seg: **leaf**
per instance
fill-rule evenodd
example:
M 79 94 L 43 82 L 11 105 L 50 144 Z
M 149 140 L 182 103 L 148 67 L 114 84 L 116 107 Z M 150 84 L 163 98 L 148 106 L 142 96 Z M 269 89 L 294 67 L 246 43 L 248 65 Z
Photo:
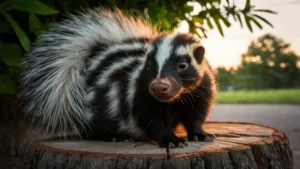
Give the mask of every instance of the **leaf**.
M 189 5 L 188 6 L 186 2 L 183 7 L 184 7 L 184 11 L 187 13 L 191 13 L 193 11 L 194 7 Z
M 7 0 L 3 2 L 0 4 L 0 11 L 3 12 L 9 11 L 14 9 L 14 0 Z
M 6 76 L 1 75 L 0 78 L 0 93 L 3 94 L 7 94 L 12 95 L 17 93 L 17 88 L 16 86 L 11 79 Z
M 237 14 L 237 15 L 241 28 L 243 28 L 243 23 L 241 18 L 239 14 Z
M 18 37 L 21 44 L 25 51 L 28 52 L 31 44 L 29 39 L 27 35 L 26 34 L 15 20 L 14 21 L 10 14 L 6 13 L 7 12 L 2 12 L 3 15 L 6 20 L 10 23 Z
M 0 26 L 1 24 L 0 29 L 0 33 L 13 33 L 13 30 L 10 25 L 7 21 L 1 18 L 0 21 Z
M 41 31 L 43 30 L 42 24 L 40 22 L 39 18 L 34 14 L 30 14 L 29 17 L 29 22 L 28 20 L 29 24 L 29 27 L 30 31 L 36 35 L 37 36 L 39 36 Z
M 23 55 L 23 53 L 22 49 L 19 45 L 11 43 L 1 43 L 0 41 L 0 60 L 4 62 L 6 65 L 11 66 L 18 66 Z
M 43 3 L 37 0 L 7 0 L 0 4 L 0 10 L 1 12 L 5 12 L 16 9 L 19 10 L 42 15 L 49 15 L 58 13 L 58 11 L 54 9 L 49 7 Z
M 250 8 L 250 0 L 246 0 L 246 3 L 244 9 Z
M 202 26 L 203 24 L 203 19 L 202 18 L 197 16 L 193 16 L 193 22 L 197 23 L 195 22 L 197 22 L 201 24 Z
M 262 25 L 256 20 L 253 18 L 249 16 L 249 19 L 255 23 L 260 29 L 262 29 Z
M 201 39 L 203 38 L 207 38 L 206 32 L 207 30 L 203 27 L 201 26 L 196 28 L 198 29 L 196 32 Z M 202 35 L 199 33 L 200 31 L 202 34 Z
M 220 24 L 219 19 L 214 17 L 215 18 L 213 18 L 219 31 L 222 36 L 224 36 L 224 34 L 222 28 Z
M 233 14 L 232 13 L 232 17 L 235 22 L 237 21 L 237 19 L 235 15 Z
M 252 28 L 249 17 L 246 15 L 244 15 L 246 24 L 250 31 L 253 32 Z
M 271 10 L 265 9 L 255 9 L 252 11 L 261 12 L 269 13 L 273 14 L 277 14 L 277 12 Z
M 220 18 L 227 27 L 230 27 L 231 25 L 229 22 L 224 16 L 220 15 Z
M 273 28 L 274 26 L 268 21 L 264 18 L 256 14 L 253 14 L 254 16 L 260 19 L 266 23 Z
M 209 18 L 206 18 L 207 23 L 209 28 L 212 29 L 213 29 L 213 26 Z

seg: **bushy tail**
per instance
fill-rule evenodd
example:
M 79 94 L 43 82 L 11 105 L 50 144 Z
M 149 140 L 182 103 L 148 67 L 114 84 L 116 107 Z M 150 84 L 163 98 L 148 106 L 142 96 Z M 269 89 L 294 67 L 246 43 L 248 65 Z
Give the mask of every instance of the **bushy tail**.
M 25 62 L 26 69 L 22 77 L 22 88 L 21 97 L 23 98 L 26 111 L 32 118 L 35 126 L 45 129 L 49 134 L 60 134 L 65 135 L 72 133 L 79 135 L 89 127 L 89 121 L 92 116 L 91 107 L 87 98 L 87 88 L 85 78 L 87 73 L 86 60 L 92 54 L 91 50 L 99 43 L 108 45 L 129 38 L 150 36 L 154 34 L 153 29 L 141 20 L 130 18 L 126 16 L 117 10 L 112 12 L 101 8 L 94 10 L 89 10 L 77 16 L 73 16 L 69 19 L 54 25 L 45 33 L 37 41 L 32 48 Z

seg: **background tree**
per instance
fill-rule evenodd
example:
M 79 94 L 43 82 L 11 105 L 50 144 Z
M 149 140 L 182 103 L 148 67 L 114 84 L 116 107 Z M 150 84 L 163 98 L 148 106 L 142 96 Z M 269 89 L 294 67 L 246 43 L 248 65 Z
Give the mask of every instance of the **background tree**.
M 228 90 L 230 86 L 231 87 L 234 87 L 234 72 L 233 68 L 230 68 L 229 70 L 222 66 L 217 68 L 216 73 L 218 85 L 219 90 L 224 91 L 224 90 Z
M 261 89 L 270 88 L 274 89 L 283 88 L 290 88 L 300 86 L 300 70 L 297 66 L 297 62 L 300 60 L 300 56 L 297 55 L 291 48 L 290 44 L 286 42 L 281 39 L 270 34 L 267 34 L 260 37 L 249 45 L 248 49 L 246 53 L 242 55 L 241 60 L 241 66 L 235 74 L 236 84 L 238 88 L 245 89 Z

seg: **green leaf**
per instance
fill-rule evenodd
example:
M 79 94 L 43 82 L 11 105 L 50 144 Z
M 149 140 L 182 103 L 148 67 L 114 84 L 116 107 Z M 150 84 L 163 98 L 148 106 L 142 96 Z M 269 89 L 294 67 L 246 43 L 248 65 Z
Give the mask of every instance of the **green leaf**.
M 244 15 L 246 24 L 250 31 L 253 32 L 252 28 L 249 17 L 246 15 Z
M 202 18 L 197 16 L 193 16 L 193 22 L 197 23 L 195 22 L 197 22 L 201 24 L 202 26 L 203 24 L 203 19 Z
M 246 3 L 244 9 L 250 8 L 250 0 L 246 0 Z
M 209 28 L 212 29 L 213 29 L 213 26 L 209 18 L 206 18 L 207 23 Z
M 194 7 L 192 6 L 187 5 L 187 3 L 185 3 L 183 7 L 184 7 L 184 11 L 187 13 L 189 13 L 193 11 Z
M 258 12 L 262 12 L 274 14 L 277 14 L 277 12 L 271 10 L 265 9 L 255 9 L 252 11 Z
M 13 20 L 12 16 L 9 14 L 5 12 L 2 12 L 3 15 L 6 20 L 10 23 L 18 37 L 21 44 L 25 51 L 28 52 L 30 47 L 31 43 L 27 35 L 26 34 L 15 20 Z
M 243 23 L 240 15 L 238 13 L 237 15 L 241 28 L 243 28 Z
M 0 33 L 13 33 L 13 30 L 10 25 L 7 21 L 1 18 L 0 21 L 0 26 L 1 24 L 0 29 Z
M 222 28 L 220 24 L 219 19 L 214 17 L 215 18 L 213 18 L 215 22 L 218 29 L 218 30 L 223 37 L 224 35 Z
M 58 13 L 58 11 L 54 9 L 49 7 L 43 3 L 37 0 L 7 0 L 0 4 L 0 10 L 1 12 L 5 12 L 16 9 L 19 10 L 42 15 L 49 15 Z
M 264 18 L 256 14 L 253 14 L 254 16 L 260 19 L 266 23 L 273 28 L 274 26 L 268 21 Z
M 0 78 L 0 93 L 3 94 L 7 94 L 12 95 L 17 93 L 17 88 L 16 86 L 11 79 L 6 76 L 1 75 Z
M 1 43 L 0 41 L 0 60 L 3 61 L 6 65 L 11 66 L 18 66 L 23 55 L 23 53 L 22 49 L 19 45 L 10 43 Z
M 37 36 L 39 36 L 41 32 L 43 29 L 43 27 L 41 23 L 40 22 L 39 18 L 34 14 L 30 14 L 29 17 L 29 25 L 30 31 L 36 35 Z
M 262 25 L 256 20 L 253 18 L 249 16 L 249 19 L 255 23 L 260 29 L 262 29 Z
M 14 1 L 12 0 L 7 0 L 3 2 L 0 4 L 0 11 L 3 12 L 9 11 L 14 9 Z
M 228 28 L 229 26 L 230 28 L 231 24 L 229 22 L 224 16 L 220 15 L 220 18 Z

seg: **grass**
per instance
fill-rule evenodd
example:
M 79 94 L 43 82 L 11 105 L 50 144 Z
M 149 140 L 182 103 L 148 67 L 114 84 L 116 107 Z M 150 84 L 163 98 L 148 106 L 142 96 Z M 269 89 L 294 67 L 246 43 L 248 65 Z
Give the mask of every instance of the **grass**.
M 219 92 L 217 98 L 217 103 L 261 103 L 292 104 L 300 104 L 300 89 L 286 89 L 282 90 L 271 90 L 251 91 L 241 91 L 223 92 Z

